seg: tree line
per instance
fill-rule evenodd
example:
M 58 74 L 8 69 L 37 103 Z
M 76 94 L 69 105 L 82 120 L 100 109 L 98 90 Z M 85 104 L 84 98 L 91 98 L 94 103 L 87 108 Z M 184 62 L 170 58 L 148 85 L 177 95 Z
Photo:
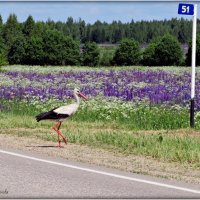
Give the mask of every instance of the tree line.
M 76 21 L 71 17 L 68 18 L 66 22 L 55 22 L 49 19 L 47 22 L 35 22 L 32 16 L 29 16 L 25 22 L 19 23 L 15 14 L 11 14 L 4 24 L 1 15 L 0 18 L 0 64 L 6 64 L 4 63 L 15 64 L 42 65 L 88 65 L 92 66 L 101 64 L 102 65 L 129 65 L 141 63 L 147 65 L 161 65 L 156 56 L 153 58 L 153 53 L 155 50 L 158 55 L 158 45 L 163 45 L 161 41 L 168 40 L 180 47 L 180 43 L 190 43 L 192 32 L 192 25 L 191 21 L 183 19 L 176 19 L 147 22 L 149 21 L 134 22 L 133 20 L 129 23 L 125 23 L 114 21 L 109 24 L 105 22 L 96 21 L 94 24 L 86 24 L 85 21 L 80 19 Z M 99 43 L 121 43 L 115 51 L 104 52 L 102 53 L 97 45 Z M 186 64 L 190 62 L 191 49 L 189 48 L 188 54 L 185 61 L 181 50 L 177 55 L 180 57 L 179 64 Z M 120 54 L 120 48 L 123 51 L 129 50 L 131 52 L 137 51 L 136 55 L 132 54 L 131 58 L 121 52 Z M 143 43 L 149 43 L 147 49 L 143 52 L 139 49 L 138 45 Z M 172 50 L 168 42 L 164 43 L 169 46 L 169 50 Z M 80 52 L 80 44 L 84 44 L 82 49 Z M 165 65 L 177 64 L 177 62 L 167 64 L 163 63 Z M 151 60 L 151 63 L 144 60 Z M 199 29 L 199 22 L 198 20 L 198 31 Z M 133 61 L 126 61 L 131 59 Z M 181 48 L 177 47 L 176 50 Z M 152 61 L 157 59 L 157 61 Z
M 59 21 L 55 22 L 49 18 L 46 22 L 35 22 L 30 15 L 24 23 L 18 23 L 16 15 L 11 14 L 8 18 L 5 24 L 3 24 L 1 15 L 0 18 L 0 24 L 1 28 L 9 23 L 11 18 L 16 18 L 17 27 L 14 27 L 18 29 L 28 28 L 27 25 L 29 25 L 30 30 L 30 23 L 34 24 L 36 29 L 35 33 L 39 30 L 39 34 L 43 28 L 55 29 L 61 32 L 66 36 L 71 36 L 75 40 L 79 40 L 81 44 L 89 41 L 100 43 L 116 43 L 120 42 L 124 38 L 130 38 L 134 39 L 140 43 L 149 43 L 151 40 L 168 33 L 176 37 L 180 43 L 188 43 L 191 38 L 192 30 L 192 22 L 191 20 L 180 18 L 182 19 L 173 18 L 169 20 L 165 20 L 139 21 L 135 22 L 133 19 L 131 22 L 123 23 L 120 21 L 113 21 L 112 23 L 102 22 L 98 20 L 93 24 L 87 23 L 83 20 L 81 18 L 76 21 L 72 17 L 68 17 L 65 22 Z M 197 31 L 200 30 L 200 20 L 197 20 Z

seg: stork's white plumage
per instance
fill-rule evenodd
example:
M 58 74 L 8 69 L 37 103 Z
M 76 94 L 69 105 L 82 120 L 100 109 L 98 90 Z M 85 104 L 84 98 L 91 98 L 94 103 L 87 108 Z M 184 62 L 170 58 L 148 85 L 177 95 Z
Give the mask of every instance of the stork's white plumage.
M 71 104 L 69 105 L 63 106 L 56 108 L 53 109 L 47 112 L 42 113 L 36 116 L 36 119 L 38 122 L 42 120 L 54 120 L 58 122 L 52 127 L 55 131 L 56 131 L 58 135 L 58 139 L 59 147 L 61 147 L 60 144 L 60 136 L 62 137 L 65 143 L 67 143 L 67 141 L 65 137 L 63 136 L 59 130 L 61 125 L 62 121 L 71 116 L 74 115 L 79 107 L 80 103 L 80 101 L 79 97 L 84 98 L 82 99 L 87 100 L 87 98 L 84 94 L 80 92 L 80 90 L 75 88 L 73 93 L 76 100 L 76 103 Z
M 60 114 L 66 114 L 70 116 L 74 114 L 75 114 L 75 113 L 77 110 L 79 106 L 79 104 L 75 103 L 73 104 L 71 104 L 66 106 L 62 106 L 58 108 L 54 109 L 54 112 Z

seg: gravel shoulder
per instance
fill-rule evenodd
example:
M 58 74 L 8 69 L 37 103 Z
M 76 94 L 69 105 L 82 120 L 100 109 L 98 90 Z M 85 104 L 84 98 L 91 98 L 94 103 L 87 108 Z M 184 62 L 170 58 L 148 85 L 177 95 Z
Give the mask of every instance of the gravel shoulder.
M 200 170 L 194 169 L 187 166 L 182 166 L 178 163 L 171 163 L 159 161 L 149 157 L 130 155 L 126 155 L 118 152 L 114 150 L 109 150 L 91 147 L 89 146 L 69 143 L 62 148 L 56 148 L 57 142 L 47 141 L 33 137 L 21 137 L 13 134 L 5 134 L 5 128 L 4 131 L 0 130 L 0 149 L 6 148 L 34 152 L 34 153 L 43 154 L 54 157 L 60 157 L 69 160 L 73 161 L 77 161 L 85 163 L 94 164 L 98 166 L 105 166 L 105 167 L 118 169 L 124 171 L 142 174 L 147 174 L 153 176 L 165 178 L 172 180 L 177 180 L 184 181 L 190 183 L 196 184 L 200 184 Z M 21 129 L 7 129 L 8 133 L 14 132 Z M 31 132 L 36 130 L 34 129 L 24 129 L 20 131 L 24 131 Z

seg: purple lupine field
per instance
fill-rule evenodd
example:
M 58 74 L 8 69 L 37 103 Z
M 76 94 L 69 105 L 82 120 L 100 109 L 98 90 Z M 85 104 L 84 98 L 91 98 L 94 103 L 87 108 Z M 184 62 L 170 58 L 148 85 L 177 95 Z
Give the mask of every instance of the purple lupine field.
M 16 71 L 1 72 L 0 77 L 1 75 L 0 98 L 3 99 L 36 99 L 39 101 L 47 101 L 52 98 L 60 100 L 72 97 L 72 89 L 75 87 L 79 87 L 87 95 L 96 98 L 101 98 L 105 99 L 109 97 L 124 101 L 144 102 L 152 105 L 159 104 L 176 104 L 184 106 L 189 104 L 190 96 L 190 73 L 186 72 L 180 74 L 161 70 L 122 70 L 114 71 L 113 69 L 104 71 L 100 70 L 96 71 L 91 69 L 92 70 L 70 72 L 59 71 L 56 73 L 42 73 L 35 71 L 30 72 Z M 200 79 L 197 79 L 196 84 L 196 90 L 199 91 L 200 87 Z M 197 107 L 200 107 L 199 94 L 197 91 Z

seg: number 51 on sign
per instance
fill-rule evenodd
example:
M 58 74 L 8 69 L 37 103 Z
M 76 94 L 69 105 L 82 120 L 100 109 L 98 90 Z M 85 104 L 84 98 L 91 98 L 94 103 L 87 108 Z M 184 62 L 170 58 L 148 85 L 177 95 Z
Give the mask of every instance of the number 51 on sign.
M 192 4 L 179 4 L 178 10 L 178 14 L 189 15 L 194 15 L 194 5 Z

